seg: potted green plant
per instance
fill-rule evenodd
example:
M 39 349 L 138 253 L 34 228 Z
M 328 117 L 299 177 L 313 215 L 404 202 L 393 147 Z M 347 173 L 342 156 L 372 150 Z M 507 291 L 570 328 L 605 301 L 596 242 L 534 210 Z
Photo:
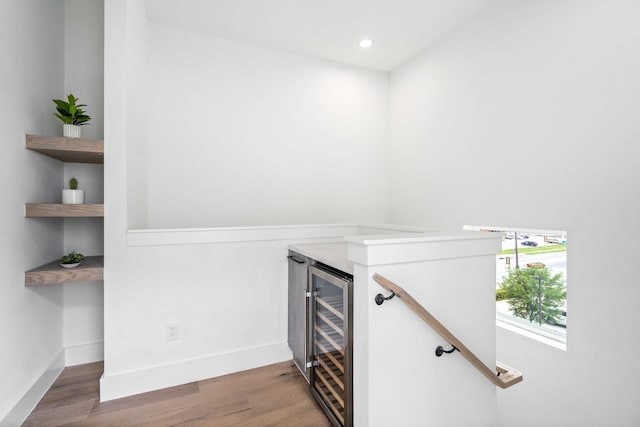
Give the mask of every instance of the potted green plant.
M 80 253 L 74 251 L 62 257 L 60 265 L 64 268 L 73 268 L 79 266 L 84 259 L 84 255 Z
M 69 184 L 69 189 L 62 189 L 62 204 L 84 204 L 84 190 L 78 190 L 78 181 L 75 177 L 70 179 Z
M 81 130 L 80 126 L 88 124 L 91 119 L 90 115 L 87 115 L 82 107 L 86 107 L 86 104 L 77 104 L 78 100 L 73 94 L 69 94 L 66 101 L 58 99 L 52 99 L 56 106 L 57 113 L 53 114 L 63 122 L 63 136 L 73 138 L 81 138 Z

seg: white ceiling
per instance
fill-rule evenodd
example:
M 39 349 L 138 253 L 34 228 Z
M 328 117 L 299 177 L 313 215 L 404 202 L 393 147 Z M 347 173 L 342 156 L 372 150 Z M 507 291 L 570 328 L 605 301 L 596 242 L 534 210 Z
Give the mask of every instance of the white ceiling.
M 484 9 L 495 0 L 145 0 L 149 22 L 167 25 L 220 37 L 288 51 L 386 72 L 390 71 L 423 51 L 445 34 Z M 362 37 L 368 37 L 374 40 L 374 46 L 367 50 L 361 49 L 357 44 Z

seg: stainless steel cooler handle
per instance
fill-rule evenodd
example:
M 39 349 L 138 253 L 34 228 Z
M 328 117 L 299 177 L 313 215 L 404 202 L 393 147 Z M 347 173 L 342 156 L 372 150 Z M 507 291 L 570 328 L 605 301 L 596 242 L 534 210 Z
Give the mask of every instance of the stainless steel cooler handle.
M 296 257 L 292 255 L 288 255 L 287 258 L 299 264 L 305 264 L 305 262 L 304 260 L 300 260 L 296 258 Z

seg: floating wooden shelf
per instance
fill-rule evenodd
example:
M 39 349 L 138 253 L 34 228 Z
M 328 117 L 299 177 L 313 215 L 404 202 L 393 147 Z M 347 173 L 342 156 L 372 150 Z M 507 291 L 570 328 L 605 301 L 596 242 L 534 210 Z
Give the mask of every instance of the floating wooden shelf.
M 104 204 L 60 204 L 38 203 L 27 203 L 25 206 L 25 216 L 29 218 L 40 217 L 104 217 Z
M 104 260 L 104 256 L 90 256 L 85 258 L 81 265 L 75 268 L 64 268 L 60 266 L 60 259 L 34 269 L 25 272 L 25 286 L 49 284 L 58 284 L 67 282 L 92 281 L 103 280 Z
M 72 138 L 60 137 L 51 137 L 30 135 L 26 135 L 26 148 L 65 162 L 104 164 L 104 144 L 102 140 L 96 140 Z

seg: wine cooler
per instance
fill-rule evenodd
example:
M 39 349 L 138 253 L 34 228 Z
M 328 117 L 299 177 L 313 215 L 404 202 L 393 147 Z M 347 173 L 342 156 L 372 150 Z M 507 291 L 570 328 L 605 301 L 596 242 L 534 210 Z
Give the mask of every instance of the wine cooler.
M 351 275 L 318 263 L 309 267 L 309 284 L 311 302 L 310 343 L 310 384 L 312 393 L 335 426 L 352 426 L 352 285 L 353 279 Z

